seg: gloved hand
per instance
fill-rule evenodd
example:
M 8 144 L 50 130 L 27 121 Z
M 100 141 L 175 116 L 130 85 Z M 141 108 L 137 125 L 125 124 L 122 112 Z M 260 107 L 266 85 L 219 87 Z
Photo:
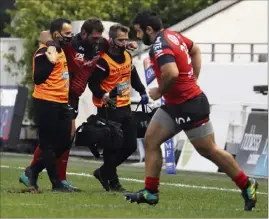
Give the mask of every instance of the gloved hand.
M 144 104 L 148 104 L 149 100 L 149 99 L 147 94 L 142 94 L 141 97 L 141 103 Z
M 116 101 L 115 103 L 116 98 L 112 98 L 110 97 L 110 93 L 106 93 L 104 94 L 102 99 L 105 105 L 106 106 L 110 106 L 110 107 L 115 109 L 116 107 Z

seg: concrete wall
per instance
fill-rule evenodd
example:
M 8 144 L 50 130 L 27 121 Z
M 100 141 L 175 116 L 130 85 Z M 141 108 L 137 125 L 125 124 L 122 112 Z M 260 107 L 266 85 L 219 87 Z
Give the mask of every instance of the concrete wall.
M 16 65 L 12 64 L 9 64 L 7 58 L 6 60 L 5 56 L 10 54 L 14 54 L 15 59 L 18 61 L 20 60 L 24 53 L 23 43 L 23 39 L 17 38 L 0 38 L 0 84 L 3 85 L 15 85 L 20 84 L 21 81 L 24 77 L 24 73 L 23 69 L 18 69 Z M 10 72 L 5 69 L 8 67 L 12 70 Z M 15 76 L 14 73 L 19 73 Z

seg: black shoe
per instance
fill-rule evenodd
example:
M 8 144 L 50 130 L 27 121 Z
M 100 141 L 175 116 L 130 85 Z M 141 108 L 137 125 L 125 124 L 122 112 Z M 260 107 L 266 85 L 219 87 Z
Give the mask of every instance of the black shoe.
M 256 191 L 258 187 L 258 182 L 254 179 L 250 178 L 249 177 L 248 182 L 246 189 L 242 190 L 242 197 L 244 198 L 245 202 L 244 210 L 247 211 L 252 211 L 253 207 L 254 208 L 257 201 L 257 198 Z
M 20 175 L 19 180 L 20 183 L 22 183 L 31 190 L 36 191 L 38 191 L 38 187 L 37 182 L 38 177 L 34 175 L 32 171 L 30 166 L 26 168 L 24 172 Z
M 109 181 L 109 185 L 110 191 L 119 192 L 126 192 L 127 190 L 123 187 L 122 186 L 119 181 L 119 179 L 117 175 L 114 179 Z
M 107 180 L 102 179 L 100 172 L 100 169 L 99 168 L 97 169 L 93 172 L 94 177 L 100 182 L 103 188 L 107 191 L 109 191 L 110 187 L 109 186 L 109 181 Z

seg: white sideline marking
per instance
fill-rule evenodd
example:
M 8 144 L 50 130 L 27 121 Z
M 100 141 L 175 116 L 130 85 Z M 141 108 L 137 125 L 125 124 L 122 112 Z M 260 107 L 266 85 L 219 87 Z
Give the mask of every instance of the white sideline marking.
M 7 206 L 15 206 L 13 205 L 18 206 L 31 206 L 29 207 L 35 206 L 39 206 L 43 208 L 45 207 L 43 206 L 47 206 L 43 204 L 29 203 L 17 203 L 19 204 L 15 203 L 17 204 L 4 203 L 0 205 Z
M 226 188 L 212 187 L 202 186 L 192 185 L 177 183 L 170 183 L 162 182 L 161 185 L 170 186 L 180 187 L 187 188 L 201 189 L 208 190 L 214 190 L 230 192 L 241 192 L 241 190 L 237 189 L 230 189 Z M 94 176 L 90 174 L 84 173 L 67 172 L 67 175 L 81 176 L 85 177 L 89 177 L 93 178 Z M 131 178 L 118 178 L 124 181 L 127 181 L 140 183 L 144 183 L 144 180 L 140 180 Z M 1 165 L 0 167 L 3 168 L 17 169 L 21 169 L 23 170 L 26 168 L 20 167 L 13 167 L 5 165 Z M 268 193 L 261 192 L 257 192 L 257 194 L 264 195 L 268 195 Z

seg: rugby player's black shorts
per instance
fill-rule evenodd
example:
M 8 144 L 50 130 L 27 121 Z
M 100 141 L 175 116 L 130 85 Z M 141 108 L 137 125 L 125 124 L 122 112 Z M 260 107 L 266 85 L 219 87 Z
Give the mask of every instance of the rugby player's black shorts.
M 176 123 L 176 129 L 185 131 L 190 130 L 196 128 L 209 121 L 210 107 L 208 100 L 205 94 L 203 93 L 202 93 L 197 96 L 185 102 L 178 104 L 166 104 L 161 106 L 161 109 L 165 111 Z

